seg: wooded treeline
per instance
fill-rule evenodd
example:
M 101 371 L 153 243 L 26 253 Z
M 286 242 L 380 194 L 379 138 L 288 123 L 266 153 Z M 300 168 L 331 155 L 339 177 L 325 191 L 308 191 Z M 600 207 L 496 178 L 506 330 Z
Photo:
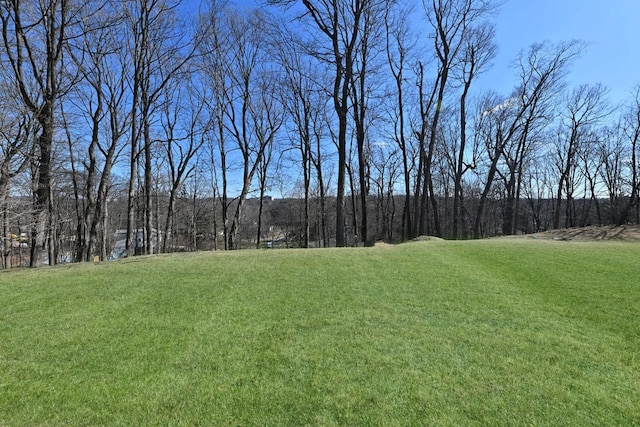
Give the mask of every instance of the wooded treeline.
M 301 247 L 370 244 L 377 240 L 404 241 L 424 234 L 456 239 L 594 224 L 640 222 L 638 140 L 640 133 L 640 88 L 630 88 L 629 100 L 620 106 L 609 101 L 607 88 L 597 83 L 570 85 L 566 79 L 574 60 L 587 48 L 581 41 L 545 41 L 523 48 L 504 77 L 514 80 L 511 93 L 496 93 L 478 85 L 479 77 L 490 67 L 496 51 L 494 23 L 499 12 L 499 0 L 424 0 L 413 2 L 385 0 L 271 0 L 251 10 L 218 0 L 203 1 L 198 7 L 172 0 L 3 0 L 0 4 L 3 37 L 0 52 L 0 205 L 2 228 L 2 267 L 107 258 L 124 239 L 119 255 L 205 249 L 233 249 L 282 241 Z

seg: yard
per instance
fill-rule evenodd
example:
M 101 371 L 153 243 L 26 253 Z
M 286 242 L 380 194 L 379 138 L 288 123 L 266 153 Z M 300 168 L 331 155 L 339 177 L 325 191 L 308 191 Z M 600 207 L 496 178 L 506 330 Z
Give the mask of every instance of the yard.
M 431 241 L 353 249 L 242 251 L 131 258 L 115 262 L 4 272 L 0 274 L 0 426 L 161 425 L 292 425 L 534 425 L 539 426 L 640 425 L 640 244 L 620 242 L 567 242 L 516 239 L 461 242 Z

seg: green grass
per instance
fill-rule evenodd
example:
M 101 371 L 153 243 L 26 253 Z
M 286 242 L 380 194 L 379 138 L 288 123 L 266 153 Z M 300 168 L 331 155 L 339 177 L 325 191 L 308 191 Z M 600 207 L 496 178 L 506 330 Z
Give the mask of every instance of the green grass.
M 428 242 L 360 249 L 254 251 L 137 258 L 118 262 L 0 273 L 0 426 L 65 425 L 159 425 L 166 426 L 439 425 L 625 426 L 640 425 L 640 245 L 618 243 L 574 243 L 525 240 L 494 240 L 463 242 Z

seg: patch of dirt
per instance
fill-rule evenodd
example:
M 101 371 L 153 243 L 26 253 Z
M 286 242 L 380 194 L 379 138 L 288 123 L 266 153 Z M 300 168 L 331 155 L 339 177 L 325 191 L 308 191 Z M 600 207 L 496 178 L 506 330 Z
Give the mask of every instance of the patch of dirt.
M 413 241 L 417 241 L 415 242 L 424 241 L 443 241 L 444 239 L 434 236 L 420 236 L 410 240 Z
M 592 226 L 577 228 L 573 228 L 553 230 L 527 235 L 522 237 L 553 240 L 568 241 L 617 241 L 640 242 L 640 225 L 625 225 L 621 226 Z

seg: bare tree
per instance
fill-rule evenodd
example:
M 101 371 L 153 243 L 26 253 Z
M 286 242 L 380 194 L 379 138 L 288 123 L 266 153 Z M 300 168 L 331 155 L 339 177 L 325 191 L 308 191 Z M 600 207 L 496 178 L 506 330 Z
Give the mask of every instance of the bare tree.
M 600 149 L 603 145 L 603 141 L 613 137 L 614 136 L 610 126 L 604 126 L 594 129 L 591 133 L 591 139 L 590 143 L 584 145 L 578 153 L 579 170 L 583 178 L 584 185 L 583 194 L 582 214 L 578 225 L 585 227 L 591 223 L 591 216 L 590 214 L 592 205 L 595 206 L 596 212 L 597 224 L 602 224 L 602 212 L 600 202 L 599 186 L 600 184 L 599 179 L 602 163 L 600 155 Z
M 70 54 L 78 71 L 79 78 L 70 91 L 70 102 L 61 109 L 68 146 L 73 188 L 76 202 L 75 261 L 92 260 L 98 249 L 98 235 L 104 236 L 105 230 L 100 229 L 107 214 L 106 202 L 111 181 L 111 173 L 121 148 L 119 144 L 125 131 L 126 121 L 122 113 L 125 94 L 125 79 L 122 67 L 126 62 L 122 54 L 124 45 L 119 33 L 122 31 L 120 11 L 106 6 L 88 17 L 81 23 L 82 29 L 81 36 L 76 39 Z M 87 133 L 89 137 L 85 150 L 78 150 L 77 143 L 85 143 Z M 106 259 L 106 252 L 100 243 L 100 259 Z
M 153 242 L 152 235 L 153 223 L 152 194 L 153 190 L 152 151 L 153 142 L 152 133 L 153 116 L 157 113 L 158 106 L 162 104 L 166 86 L 181 74 L 187 71 L 187 64 L 195 57 L 200 41 L 200 33 L 188 33 L 188 26 L 178 20 L 176 9 L 180 2 L 168 0 L 135 0 L 127 4 L 126 13 L 129 32 L 129 53 L 133 67 L 130 84 L 132 89 L 130 118 L 132 118 L 130 133 L 130 172 L 126 245 L 129 252 L 135 221 L 136 178 L 138 174 L 138 165 L 141 155 L 143 162 L 143 213 L 145 240 L 143 248 L 136 248 L 146 253 L 153 253 Z
M 204 136 L 203 127 L 207 124 L 202 122 L 203 110 L 205 106 L 204 100 L 198 93 L 198 89 L 187 82 L 180 81 L 175 85 L 167 85 L 165 97 L 167 101 L 162 105 L 161 118 L 163 130 L 162 144 L 166 162 L 169 181 L 169 192 L 162 244 L 162 252 L 167 252 L 169 238 L 174 235 L 174 222 L 176 202 L 180 188 L 196 168 L 195 158 L 200 149 L 204 144 Z
M 511 97 L 495 99 L 485 106 L 479 114 L 478 121 L 487 131 L 481 131 L 480 135 L 484 140 L 490 163 L 474 220 L 474 235 L 479 238 L 481 234 L 480 226 L 485 205 L 494 183 L 495 177 L 499 174 L 505 185 L 506 194 L 502 233 L 512 234 L 515 230 L 524 166 L 540 128 L 552 121 L 551 112 L 554 106 L 554 98 L 561 92 L 569 65 L 584 48 L 584 44 L 575 40 L 554 45 L 534 43 L 527 51 L 520 54 L 515 66 L 519 74 L 519 82 Z M 499 169 L 502 158 L 506 167 L 504 172 Z
M 358 47 L 362 40 L 364 14 L 375 0 L 359 0 L 350 4 L 335 0 L 303 0 L 302 4 L 307 12 L 304 16 L 309 18 L 318 29 L 327 42 L 327 48 L 318 51 L 317 55 L 319 59 L 330 62 L 334 68 L 332 91 L 330 91 L 338 121 L 337 143 L 338 157 L 338 168 L 336 206 L 336 246 L 345 246 L 345 196 L 347 157 L 347 137 L 352 90 L 356 68 L 356 57 Z M 290 5 L 295 2 L 288 0 L 269 0 L 269 3 L 283 6 Z
M 439 214 L 437 197 L 434 190 L 432 167 L 435 151 L 439 121 L 445 99 L 445 93 L 449 84 L 449 77 L 457 63 L 461 60 L 461 56 L 468 55 L 470 50 L 476 55 L 480 55 L 478 43 L 470 42 L 474 37 L 470 33 L 476 32 L 476 40 L 481 40 L 482 48 L 487 48 L 487 41 L 492 37 L 491 33 L 475 28 L 472 24 L 479 21 L 483 22 L 484 18 L 495 10 L 496 4 L 489 0 L 423 0 L 423 4 L 428 21 L 434 32 L 432 36 L 434 52 L 437 60 L 437 69 L 434 87 L 435 101 L 435 109 L 423 109 L 422 123 L 429 123 L 424 126 L 428 133 L 428 145 L 423 163 L 424 171 L 425 186 L 431 206 L 434 232 L 437 236 L 442 234 Z M 475 72 L 469 75 L 470 69 L 466 69 L 466 79 L 470 85 Z M 427 138 L 424 131 L 420 131 L 420 137 Z
M 324 89 L 322 85 L 323 75 L 318 69 L 318 63 L 311 55 L 305 54 L 309 48 L 300 41 L 298 34 L 290 31 L 283 31 L 277 37 L 276 51 L 278 56 L 278 62 L 282 64 L 284 75 L 281 88 L 282 102 L 288 116 L 288 128 L 294 150 L 299 153 L 302 172 L 302 182 L 304 194 L 304 216 L 303 220 L 304 236 L 303 247 L 309 247 L 310 241 L 310 204 L 312 176 L 315 168 L 322 201 L 324 205 L 324 185 L 322 181 L 322 146 L 325 106 L 323 95 Z
M 99 250 L 100 260 L 105 260 L 107 256 L 107 243 L 108 199 L 113 184 L 112 179 L 113 169 L 124 147 L 122 143 L 131 118 L 126 115 L 125 103 L 127 91 L 125 74 L 120 71 L 126 66 L 127 57 L 123 49 L 117 49 L 123 45 L 115 42 L 114 48 L 111 52 L 110 58 L 103 58 L 106 62 L 96 66 L 99 73 L 104 73 L 101 81 L 106 113 L 108 117 L 108 122 L 104 130 L 104 137 L 97 146 L 102 158 L 102 167 L 95 197 L 95 209 L 89 224 L 89 235 L 86 250 L 85 260 L 89 260 Z M 96 92 L 99 87 L 95 87 Z
M 636 87 L 633 91 L 632 96 L 632 100 L 627 110 L 623 113 L 622 122 L 622 127 L 628 149 L 629 159 L 627 167 L 629 171 L 629 194 L 628 201 L 622 210 L 616 222 L 618 226 L 627 222 L 631 213 L 635 209 L 634 221 L 640 224 L 640 166 L 639 161 L 640 139 L 640 87 Z
M 552 215 L 550 204 L 548 201 L 553 192 L 552 174 L 551 170 L 552 166 L 548 160 L 545 152 L 541 152 L 534 156 L 530 156 L 525 166 L 526 173 L 524 173 L 522 180 L 522 193 L 525 197 L 530 219 L 530 223 L 525 224 L 525 230 L 532 232 L 536 232 L 543 231 L 551 227 Z
M 228 78 L 233 61 L 230 60 L 232 47 L 231 32 L 228 27 L 229 21 L 227 15 L 233 12 L 226 8 L 226 2 L 212 0 L 208 10 L 202 15 L 200 24 L 203 40 L 199 47 L 199 69 L 209 120 L 212 124 L 206 136 L 209 148 L 211 177 L 215 204 L 219 203 L 221 208 L 222 231 L 225 250 L 229 249 L 230 229 L 229 213 L 230 203 L 228 194 L 229 184 L 230 163 L 229 158 L 230 149 L 227 142 L 226 128 L 227 90 L 229 83 Z
M 323 247 L 329 246 L 328 227 L 328 211 L 326 198 L 329 179 L 325 180 L 323 169 L 324 163 L 323 159 L 324 157 L 322 143 L 326 129 L 323 123 L 325 123 L 324 114 L 320 113 L 313 122 L 312 133 L 316 148 L 315 152 L 311 151 L 311 155 L 310 160 L 315 170 L 316 179 L 316 183 L 318 187 L 319 211 L 320 236 Z
M 523 174 L 523 169 L 528 157 L 533 151 L 543 129 L 552 122 L 558 96 L 562 94 L 565 86 L 565 79 L 569 67 L 573 60 L 581 53 L 585 46 L 582 42 L 575 40 L 561 43 L 555 46 L 546 46 L 542 44 L 535 44 L 530 47 L 526 59 L 521 55 L 517 63 L 520 81 L 514 93 L 518 101 L 518 107 L 522 114 L 517 113 L 518 119 L 514 134 L 510 136 L 503 152 L 503 156 L 507 167 L 507 173 L 502 175 L 506 190 L 505 211 L 503 219 L 503 233 L 512 234 L 516 232 L 518 225 L 521 185 Z
M 418 61 L 417 68 L 416 82 L 418 91 L 419 119 L 413 125 L 413 131 L 415 135 L 418 148 L 418 161 L 414 189 L 414 229 L 412 233 L 413 236 L 422 235 L 426 233 L 429 188 L 430 184 L 426 177 L 427 149 L 427 141 L 429 124 L 428 119 L 435 104 L 438 86 L 436 83 L 431 84 L 431 91 L 427 92 L 429 84 L 426 80 L 424 63 Z
M 407 135 L 407 121 L 405 117 L 405 78 L 405 72 L 407 57 L 412 46 L 409 36 L 409 28 L 406 16 L 410 14 L 410 9 L 404 8 L 393 8 L 390 3 L 385 12 L 386 53 L 389 66 L 395 85 L 395 91 L 396 105 L 393 109 L 393 117 L 394 139 L 400 151 L 402 159 L 402 168 L 405 194 L 402 218 L 402 239 L 407 240 L 413 237 L 413 231 L 411 209 L 411 185 L 412 157 L 410 139 Z
M 380 68 L 378 57 L 384 46 L 383 38 L 385 26 L 384 15 L 388 7 L 388 0 L 369 0 L 364 6 L 362 11 L 360 36 L 354 57 L 354 71 L 351 75 L 351 81 L 350 85 L 352 101 L 351 107 L 358 158 L 358 176 L 360 207 L 360 226 L 358 231 L 360 239 L 366 245 L 373 243 L 369 241 L 368 224 L 368 210 L 369 172 L 367 143 L 370 136 L 371 126 L 375 112 L 371 104 L 378 102 L 381 95 L 377 94 L 373 86 L 376 84 L 377 75 L 376 71 Z
M 597 125 L 610 113 L 605 97 L 608 90 L 603 86 L 598 84 L 593 86 L 581 85 L 575 88 L 567 98 L 564 109 L 562 127 L 557 140 L 556 151 L 556 162 L 559 176 L 557 188 L 553 228 L 559 228 L 563 193 L 566 197 L 565 212 L 565 226 L 569 227 L 576 226 L 575 216 L 572 210 L 572 201 L 575 188 L 579 154 L 584 148 L 585 144 L 594 144 L 592 132 L 592 126 Z
M 25 110 L 21 104 L 17 86 L 14 79 L 0 71 L 3 78 L 0 84 L 0 124 L 0 216 L 2 235 L 2 268 L 12 268 L 10 253 L 14 244 L 20 245 L 20 242 L 12 238 L 11 226 L 14 221 L 14 216 L 19 212 L 13 212 L 9 200 L 11 183 L 14 178 L 24 171 L 31 159 L 30 153 L 33 143 L 34 135 L 37 131 L 37 125 L 32 114 Z
M 231 42 L 227 60 L 231 67 L 226 77 L 229 84 L 224 94 L 226 103 L 224 112 L 226 117 L 225 128 L 236 145 L 241 157 L 241 187 L 229 229 L 229 249 L 238 249 L 238 234 L 242 219 L 242 212 L 246 198 L 251 188 L 255 174 L 276 134 L 283 123 L 283 110 L 277 92 L 277 75 L 273 72 L 262 48 L 263 42 L 260 21 L 265 18 L 258 11 L 246 19 L 236 14 L 228 15 L 228 26 Z
M 375 235 L 375 239 L 382 239 L 388 241 L 394 241 L 395 200 L 394 187 L 401 173 L 401 162 L 402 157 L 399 148 L 395 148 L 390 151 L 384 143 L 374 144 L 371 151 L 372 183 L 375 190 L 375 213 L 377 233 Z
M 37 152 L 34 190 L 34 219 L 31 234 L 31 247 L 30 266 L 35 267 L 42 263 L 41 250 L 45 242 L 45 230 L 50 217 L 51 197 L 51 172 L 52 148 L 56 124 L 57 103 L 68 88 L 63 57 L 69 43 L 83 18 L 85 3 L 70 3 L 66 0 L 53 0 L 45 2 L 11 0 L 0 2 L 0 18 L 2 22 L 3 49 L 7 59 L 9 69 L 18 86 L 21 100 L 24 105 L 34 116 L 39 126 L 39 134 L 36 141 Z
M 265 152 L 260 161 L 257 169 L 259 192 L 258 201 L 259 205 L 257 217 L 256 248 L 259 249 L 261 246 L 261 241 L 263 229 L 263 219 L 264 207 L 266 199 L 266 193 L 268 186 L 270 169 L 274 151 L 274 146 L 273 142 L 267 145 Z M 308 247 L 308 240 L 307 245 Z
M 476 166 L 472 163 L 467 162 L 467 100 L 471 86 L 475 78 L 485 69 L 496 54 L 497 47 L 494 42 L 494 26 L 488 23 L 484 23 L 468 31 L 463 47 L 459 79 L 463 87 L 459 99 L 459 114 L 460 128 L 459 145 L 457 149 L 457 157 L 453 165 L 454 173 L 454 195 L 452 219 L 452 234 L 455 239 L 460 237 L 461 212 L 463 203 L 462 182 L 464 174 Z

